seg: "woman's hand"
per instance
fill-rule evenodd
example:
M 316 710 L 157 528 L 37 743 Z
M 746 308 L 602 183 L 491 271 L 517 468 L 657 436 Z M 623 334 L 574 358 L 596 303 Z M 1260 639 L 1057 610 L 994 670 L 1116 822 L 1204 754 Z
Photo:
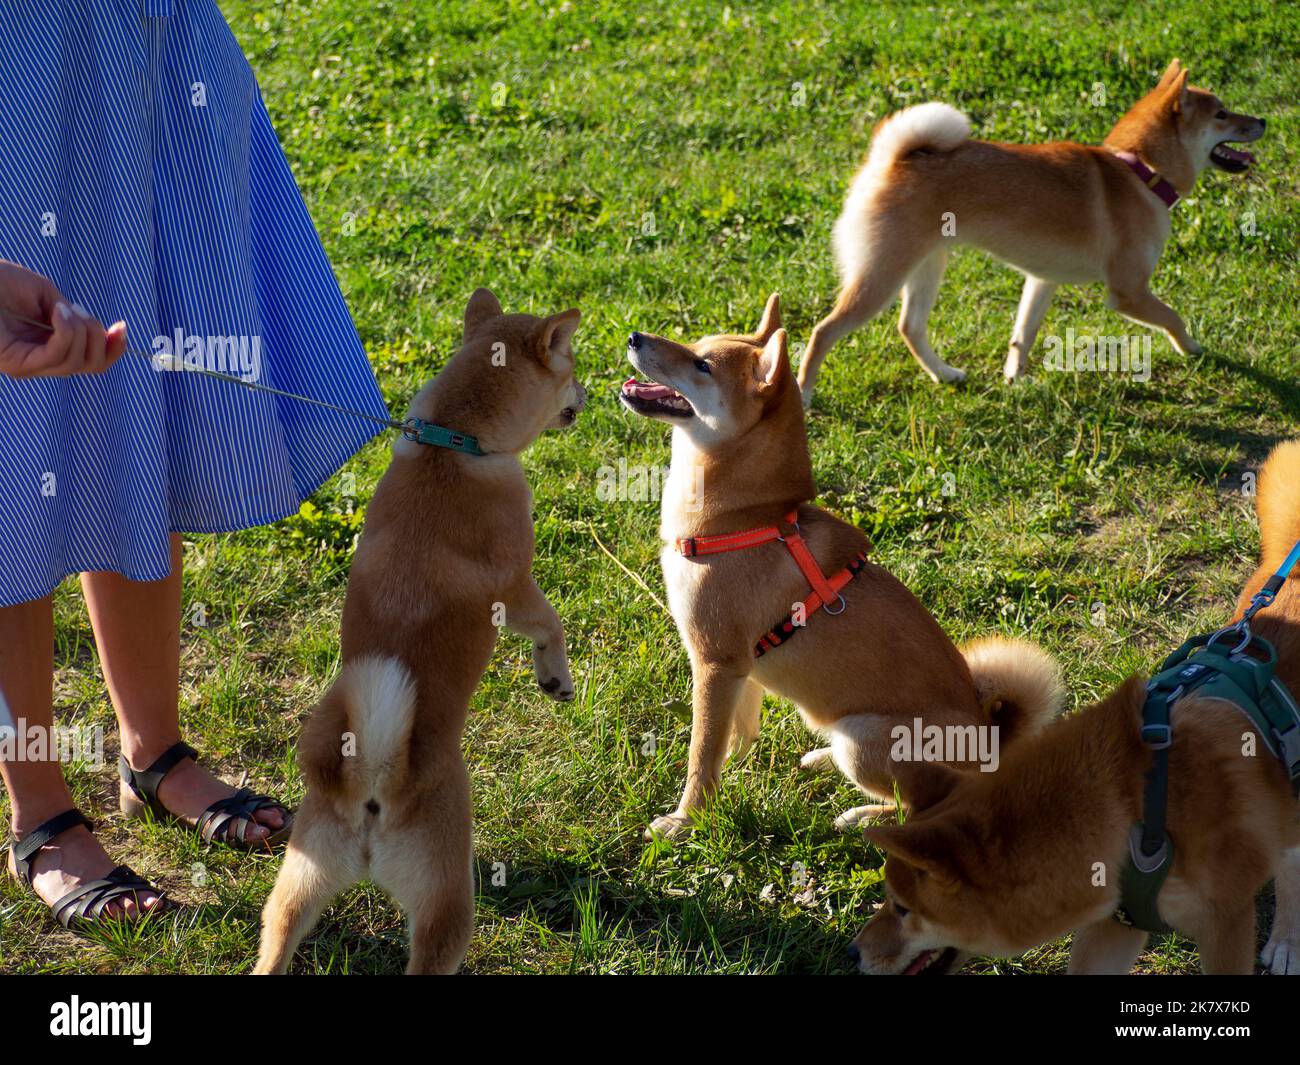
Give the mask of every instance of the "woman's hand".
M 0 372 L 16 378 L 47 377 L 102 372 L 124 353 L 126 344 L 126 324 L 120 321 L 107 330 L 84 309 L 70 306 L 55 286 L 47 278 L 0 259 Z M 53 331 L 19 322 L 9 316 L 7 311 L 51 325 Z

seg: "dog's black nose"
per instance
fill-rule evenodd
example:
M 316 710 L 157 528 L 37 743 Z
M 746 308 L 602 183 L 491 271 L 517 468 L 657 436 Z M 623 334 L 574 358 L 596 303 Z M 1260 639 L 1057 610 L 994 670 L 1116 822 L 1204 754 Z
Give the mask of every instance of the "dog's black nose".
M 629 349 L 635 350 L 640 347 L 643 337 L 639 332 L 632 332 L 628 339 L 628 345 Z
M 860 949 L 856 943 L 850 943 L 847 949 L 847 956 L 852 963 L 857 964 L 860 959 Z

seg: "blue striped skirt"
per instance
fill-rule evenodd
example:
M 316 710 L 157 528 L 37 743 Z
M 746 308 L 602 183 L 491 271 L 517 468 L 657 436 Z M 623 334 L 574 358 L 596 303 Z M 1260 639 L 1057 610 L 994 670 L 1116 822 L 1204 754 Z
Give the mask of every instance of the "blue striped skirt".
M 337 284 L 269 121 L 253 75 L 213 0 L 0 0 L 0 255 L 49 277 L 67 297 L 104 321 L 126 320 L 130 351 L 174 356 L 382 417 L 388 414 Z M 83 571 L 112 571 L 142 581 L 170 573 L 169 534 L 231 531 L 285 518 L 376 432 L 372 424 L 186 372 L 159 372 L 159 362 L 128 353 L 104 375 L 17 381 L 0 375 L 0 606 L 44 597 L 67 575 Z

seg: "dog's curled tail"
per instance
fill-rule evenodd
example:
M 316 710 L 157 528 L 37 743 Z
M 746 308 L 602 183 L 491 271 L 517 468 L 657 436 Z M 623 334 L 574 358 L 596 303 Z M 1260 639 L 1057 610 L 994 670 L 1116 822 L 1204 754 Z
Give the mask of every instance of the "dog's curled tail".
M 407 668 L 395 658 L 383 656 L 364 656 L 347 663 L 305 726 L 299 745 L 299 760 L 309 784 L 339 790 L 345 786 L 350 796 L 367 798 L 392 795 L 405 784 L 416 703 L 416 681 Z
M 875 129 L 868 158 L 868 167 L 874 171 L 886 168 L 898 159 L 920 149 L 941 152 L 951 151 L 970 137 L 971 129 L 968 117 L 950 105 L 939 102 L 928 102 L 902 110 L 885 118 Z
M 1261 535 L 1262 561 L 1264 565 L 1277 565 L 1300 538 L 1300 439 L 1278 445 L 1270 455 L 1259 474 L 1256 503 Z
M 1016 742 L 1036 733 L 1060 711 L 1064 702 L 1065 690 L 1059 665 L 1045 650 L 1030 642 L 1000 637 L 988 637 L 970 643 L 961 648 L 973 678 L 980 703 L 993 724 L 1000 726 L 1000 740 L 1004 743 Z

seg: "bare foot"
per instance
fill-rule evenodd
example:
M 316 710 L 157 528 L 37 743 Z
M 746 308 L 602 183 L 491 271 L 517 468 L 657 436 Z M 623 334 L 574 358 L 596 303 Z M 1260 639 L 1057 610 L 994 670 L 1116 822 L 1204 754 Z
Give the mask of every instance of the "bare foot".
M 51 907 L 67 894 L 84 884 L 107 876 L 116 866 L 95 838 L 84 826 L 78 825 L 62 833 L 34 855 L 31 864 L 32 886 L 40 898 Z M 153 908 L 159 901 L 158 892 L 141 890 L 136 896 L 126 895 L 107 904 L 101 912 L 103 917 L 135 919 Z M 17 877 L 15 859 L 10 852 L 8 865 L 10 874 Z
M 192 759 L 186 758 L 179 762 L 167 774 L 158 788 L 158 799 L 168 811 L 194 825 L 207 808 L 213 803 L 234 794 L 237 789 L 222 781 Z M 246 841 L 263 840 L 284 825 L 284 814 L 280 809 L 264 808 L 255 812 L 252 816 L 255 823 L 247 828 Z M 242 819 L 237 818 L 230 821 L 226 833 L 227 840 L 238 840 Z M 123 790 L 129 790 L 123 783 Z

